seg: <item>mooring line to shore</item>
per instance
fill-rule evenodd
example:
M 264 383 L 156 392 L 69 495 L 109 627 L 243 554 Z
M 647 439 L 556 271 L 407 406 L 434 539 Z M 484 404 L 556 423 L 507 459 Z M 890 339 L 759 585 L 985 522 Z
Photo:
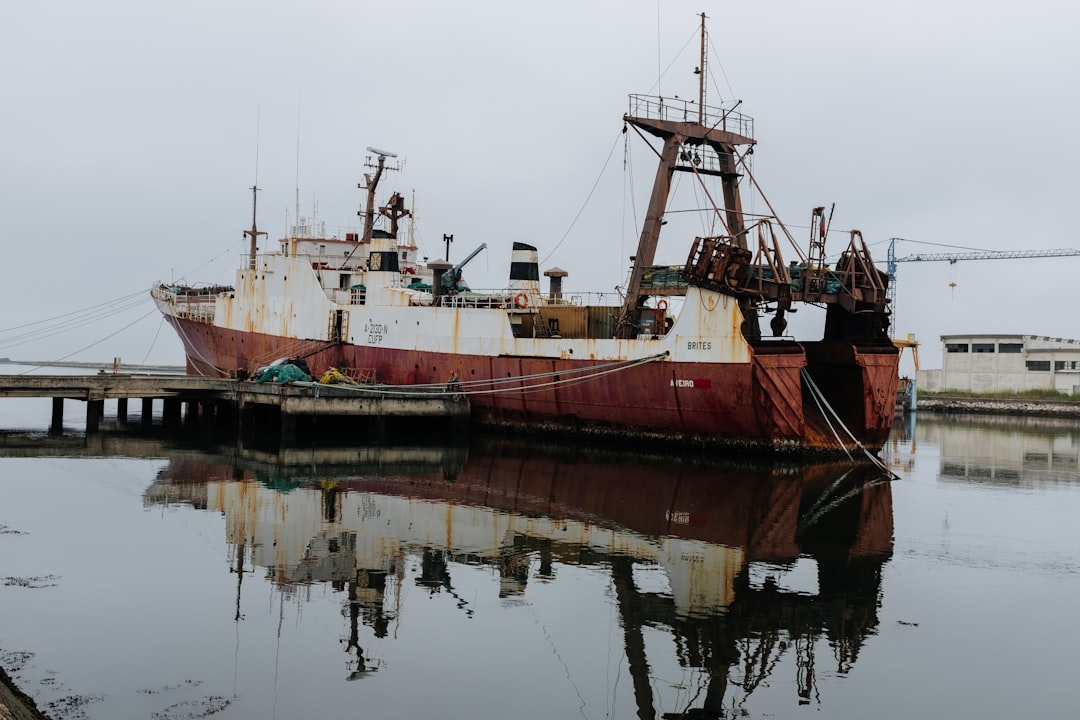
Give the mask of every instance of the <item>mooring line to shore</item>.
M 888 474 L 892 480 L 900 478 L 867 449 L 862 444 L 848 428 L 835 410 L 829 403 L 824 394 L 816 384 L 805 367 L 800 369 L 801 376 L 805 381 L 818 408 L 841 448 L 852 462 L 856 461 L 840 437 L 829 418 L 829 413 L 851 440 L 855 448 L 861 450 L 871 463 L 875 465 Z
M 407 386 L 335 385 L 346 390 L 392 396 L 409 396 L 439 392 L 449 392 L 459 395 L 487 395 L 507 393 L 528 393 L 556 387 L 591 381 L 607 375 L 620 372 L 667 357 L 668 352 L 635 359 L 618 361 L 568 370 L 485 380 L 456 381 L 434 384 L 420 384 Z M 559 379 L 548 382 L 534 382 L 526 386 L 518 386 L 525 381 L 540 381 L 555 377 Z M 312 386 L 320 384 L 315 382 L 293 382 L 298 386 Z M 575 375 L 575 377 L 562 378 L 566 375 Z
M 177 322 L 173 323 L 174 327 L 181 336 L 186 348 L 190 347 L 194 353 L 198 356 L 200 360 L 226 378 L 230 374 L 225 370 L 216 366 L 205 358 L 195 345 L 191 342 L 190 338 L 183 329 L 182 325 L 177 317 Z M 202 371 L 192 363 L 190 364 L 200 376 L 206 377 L 208 375 Z
M 156 307 L 123 327 L 90 344 L 59 358 L 55 362 L 60 362 L 77 355 L 115 336 L 140 322 L 144 319 L 157 312 Z M 35 366 L 18 374 L 24 375 L 32 372 L 45 366 Z

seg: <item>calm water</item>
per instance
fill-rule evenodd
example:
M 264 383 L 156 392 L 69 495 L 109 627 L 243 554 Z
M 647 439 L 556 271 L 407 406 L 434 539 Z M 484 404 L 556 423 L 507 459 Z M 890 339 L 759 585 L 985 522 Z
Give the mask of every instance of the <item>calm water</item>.
M 1080 425 L 923 418 L 897 429 L 885 456 L 900 478 L 890 483 L 871 467 L 747 468 L 693 466 L 505 445 L 256 451 L 230 445 L 189 447 L 170 439 L 108 437 L 88 448 L 81 438 L 0 437 L 0 664 L 56 718 L 180 718 L 417 717 L 624 718 L 703 717 L 959 718 L 1076 717 L 1080 696 L 1076 659 L 1080 630 Z M 0 401 L 0 428 L 45 429 L 49 401 Z M 68 403 L 68 426 L 78 429 L 77 404 Z

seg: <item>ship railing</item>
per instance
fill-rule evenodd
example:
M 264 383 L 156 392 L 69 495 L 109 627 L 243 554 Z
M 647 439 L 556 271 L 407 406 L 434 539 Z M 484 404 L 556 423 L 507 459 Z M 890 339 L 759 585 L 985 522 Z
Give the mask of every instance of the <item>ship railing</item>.
M 168 303 L 172 306 L 175 316 L 185 319 L 190 319 L 202 322 L 212 322 L 215 315 L 216 300 L 219 294 L 234 290 L 228 286 L 213 286 L 195 287 L 175 285 L 167 285 L 158 283 L 152 290 L 152 295 L 159 299 Z
M 552 299 L 547 293 L 543 297 L 548 304 L 559 305 L 594 306 L 621 306 L 623 302 L 623 296 L 616 292 L 569 292 L 563 291 L 561 298 Z
M 215 316 L 215 296 L 200 295 L 192 296 L 176 295 L 172 301 L 173 308 L 177 317 L 205 322 L 211 322 Z
M 513 306 L 514 295 L 507 290 L 469 290 L 447 295 L 441 295 L 436 298 L 436 303 L 444 307 L 467 308 L 507 308 Z
M 331 256 L 324 253 L 295 253 L 294 258 L 311 266 L 314 271 L 359 272 L 365 268 L 364 259 L 355 254 L 344 252 L 340 257 L 336 255 Z
M 522 309 L 518 298 L 522 293 L 521 289 L 504 288 L 488 290 L 484 289 L 463 291 L 452 295 L 442 295 L 436 300 L 439 305 L 447 307 Z M 623 297 L 617 292 L 606 293 L 600 292 L 562 292 L 558 297 L 552 298 L 549 293 L 534 292 L 534 301 L 528 303 L 525 307 L 532 307 L 538 304 L 549 305 L 596 306 L 622 306 Z
M 172 301 L 173 314 L 178 318 L 195 320 L 202 322 L 211 322 L 215 316 L 215 305 L 212 303 L 197 303 L 184 301 L 178 302 Z
M 208 323 L 213 321 L 215 316 L 215 309 L 213 305 L 197 305 L 182 308 L 177 306 L 176 311 L 176 316 L 183 319 L 188 319 Z
M 676 122 L 700 122 L 707 127 L 734 133 L 750 139 L 754 137 L 753 118 L 735 111 L 736 103 L 720 107 L 705 105 L 703 114 L 699 113 L 698 103 L 684 99 L 632 94 L 629 98 L 629 116 L 647 119 Z

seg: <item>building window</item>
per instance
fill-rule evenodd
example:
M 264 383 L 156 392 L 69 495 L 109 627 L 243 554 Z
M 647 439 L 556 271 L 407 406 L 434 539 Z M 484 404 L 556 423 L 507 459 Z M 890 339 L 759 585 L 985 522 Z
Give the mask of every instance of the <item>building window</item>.
M 967 353 L 969 350 L 969 345 L 965 343 L 946 343 L 946 353 Z
M 1050 361 L 1029 361 L 1026 362 L 1026 369 L 1029 371 L 1050 371 L 1051 367 Z
M 974 353 L 995 353 L 995 347 L 994 343 L 973 343 L 971 350 Z
M 998 347 L 998 353 L 1009 353 L 1018 354 L 1023 351 L 1023 343 L 1000 343 Z
M 1055 361 L 1054 365 L 1056 370 L 1076 370 L 1080 366 L 1080 362 L 1076 361 Z

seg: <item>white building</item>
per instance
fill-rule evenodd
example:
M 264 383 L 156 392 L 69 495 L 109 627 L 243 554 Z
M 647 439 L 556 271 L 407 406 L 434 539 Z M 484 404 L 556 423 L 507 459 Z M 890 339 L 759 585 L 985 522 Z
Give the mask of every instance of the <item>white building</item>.
M 971 334 L 941 336 L 943 347 L 942 370 L 922 370 L 917 375 L 917 386 L 926 391 L 1011 392 L 1034 389 L 1054 389 L 1065 394 L 1080 394 L 1080 340 L 1024 335 Z

